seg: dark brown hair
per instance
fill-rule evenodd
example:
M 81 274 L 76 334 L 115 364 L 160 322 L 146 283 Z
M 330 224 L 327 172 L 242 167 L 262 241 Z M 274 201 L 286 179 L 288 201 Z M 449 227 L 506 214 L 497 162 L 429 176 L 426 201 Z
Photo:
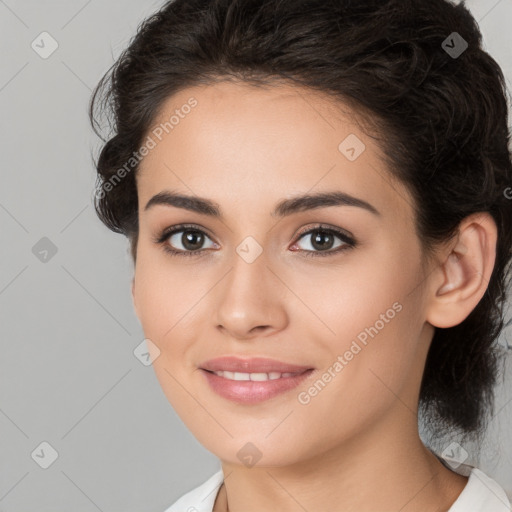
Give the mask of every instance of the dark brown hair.
M 512 239 L 512 168 L 507 121 L 507 91 L 501 68 L 483 49 L 478 25 L 463 3 L 454 5 L 445 0 L 206 0 L 174 0 L 143 22 L 129 45 L 99 83 L 91 99 L 90 117 L 94 130 L 101 138 L 94 112 L 107 115 L 111 129 L 96 162 L 98 176 L 95 205 L 99 217 L 107 227 L 130 238 L 132 258 L 136 259 L 138 216 L 136 177 L 137 165 L 132 159 L 154 122 L 162 103 L 175 93 L 193 85 L 212 84 L 220 80 L 239 80 L 256 84 L 290 83 L 320 91 L 355 108 L 356 112 L 371 114 L 393 177 L 405 184 L 414 198 L 417 232 L 427 255 L 438 243 L 451 239 L 464 217 L 477 212 L 490 212 L 498 227 L 496 263 L 484 297 L 462 324 L 446 329 L 436 328 L 427 360 L 420 392 L 420 405 L 430 428 L 458 430 L 465 435 L 480 436 L 486 425 L 486 412 L 492 411 L 499 353 L 496 341 L 503 327 L 503 307 L 510 271 Z M 133 169 L 125 167 L 130 160 Z

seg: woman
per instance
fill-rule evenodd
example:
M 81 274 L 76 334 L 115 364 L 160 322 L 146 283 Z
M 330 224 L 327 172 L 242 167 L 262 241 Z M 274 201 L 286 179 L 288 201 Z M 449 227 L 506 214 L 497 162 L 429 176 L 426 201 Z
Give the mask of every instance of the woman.
M 171 506 L 168 511 L 395 511 L 508 512 L 511 504 L 503 488 L 481 470 L 463 462 L 474 456 L 468 443 L 482 438 L 492 407 L 500 353 L 495 342 L 503 326 L 503 307 L 512 244 L 511 157 L 508 149 L 507 106 L 502 69 L 481 47 L 481 33 L 466 7 L 441 0 L 361 0 L 174 0 L 142 24 L 132 43 L 98 85 L 91 103 L 92 124 L 97 107 L 112 114 L 114 131 L 99 154 L 96 208 L 101 220 L 112 230 L 127 235 L 135 267 L 132 291 L 135 310 L 143 328 L 155 371 L 166 397 L 194 436 L 221 461 L 222 469 Z M 417 414 L 429 429 L 436 452 L 421 441 Z

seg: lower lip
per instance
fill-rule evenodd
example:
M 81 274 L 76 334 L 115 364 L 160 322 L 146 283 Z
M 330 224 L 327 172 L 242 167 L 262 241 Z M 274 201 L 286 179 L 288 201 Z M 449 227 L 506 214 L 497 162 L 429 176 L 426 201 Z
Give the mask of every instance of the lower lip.
M 237 403 L 248 404 L 253 404 L 265 401 L 295 388 L 312 374 L 313 369 L 310 369 L 299 375 L 264 381 L 238 381 L 226 379 L 208 371 L 201 369 L 202 373 L 206 376 L 208 383 L 214 392 L 225 398 Z

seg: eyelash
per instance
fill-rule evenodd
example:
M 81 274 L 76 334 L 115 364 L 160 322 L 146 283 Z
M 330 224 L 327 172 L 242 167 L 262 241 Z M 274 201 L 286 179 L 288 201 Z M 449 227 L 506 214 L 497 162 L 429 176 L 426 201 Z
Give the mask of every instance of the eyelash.
M 299 249 L 298 252 L 303 252 L 305 257 L 323 257 L 338 254 L 344 251 L 357 247 L 357 242 L 341 230 L 320 224 L 298 234 L 295 244 L 304 236 L 319 231 L 329 234 L 333 234 L 340 238 L 345 245 L 340 246 L 334 250 L 320 251 L 303 250 Z M 153 242 L 163 246 L 163 250 L 173 256 L 198 256 L 207 249 L 191 251 L 176 250 L 171 248 L 167 243 L 168 238 L 174 234 L 184 231 L 193 231 L 198 232 L 210 238 L 207 233 L 195 225 L 189 224 L 179 224 L 165 229 L 153 239 Z

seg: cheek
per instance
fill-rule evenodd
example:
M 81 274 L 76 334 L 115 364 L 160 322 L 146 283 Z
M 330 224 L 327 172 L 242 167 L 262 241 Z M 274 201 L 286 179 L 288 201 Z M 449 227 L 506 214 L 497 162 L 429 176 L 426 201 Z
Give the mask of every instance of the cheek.
M 407 259 L 402 256 L 404 249 L 397 239 L 351 254 L 340 265 L 310 272 L 310 277 L 307 281 L 291 274 L 289 279 L 296 294 L 302 298 L 314 315 L 308 315 L 311 322 L 317 326 L 319 334 L 325 334 L 324 340 L 330 340 L 330 345 L 337 350 L 343 349 L 347 341 L 355 338 L 359 335 L 362 342 L 369 337 L 368 328 L 373 334 L 377 328 L 379 337 L 384 337 L 394 329 L 404 316 L 411 316 L 411 311 L 403 313 L 406 304 L 415 303 L 421 316 L 421 299 L 418 285 L 421 281 L 421 269 L 418 250 L 409 246 Z M 393 337 L 398 342 L 402 337 L 399 330 Z M 403 328 L 408 325 L 405 321 Z
M 323 357 L 324 368 L 336 376 L 326 388 L 337 389 L 332 396 L 325 395 L 326 404 L 336 402 L 355 408 L 394 399 L 393 393 L 399 394 L 405 383 L 418 368 L 420 335 L 424 319 L 422 315 L 424 307 L 420 284 L 422 277 L 419 254 L 409 243 L 409 258 L 404 261 L 397 249 L 390 246 L 374 252 L 372 258 L 354 262 L 350 267 L 350 274 L 342 270 L 324 281 L 317 281 L 319 286 L 314 293 L 302 289 L 304 300 L 316 314 L 317 318 L 311 317 L 311 328 L 314 324 L 319 334 L 315 338 L 320 353 L 331 355 L 327 358 Z M 333 368 L 340 355 L 343 361 Z
M 197 317 L 206 288 L 199 279 L 194 279 L 193 271 L 179 269 L 177 264 L 163 261 L 160 256 L 151 254 L 149 258 L 142 250 L 138 255 L 134 294 L 144 335 L 157 347 L 154 351 L 155 356 L 152 366 L 162 389 L 168 400 L 180 416 L 187 417 L 188 411 L 192 409 L 195 403 L 189 395 L 191 374 L 196 369 L 191 366 L 192 359 L 189 355 L 193 342 L 198 336 L 197 328 L 192 325 L 197 323 Z
M 205 284 L 204 277 L 200 279 L 195 273 L 193 267 L 165 260 L 166 256 L 154 255 L 146 256 L 142 250 L 138 258 L 135 279 L 134 297 L 142 326 L 146 337 L 152 340 L 166 356 L 171 356 L 170 352 L 182 353 L 182 345 L 188 342 L 186 333 L 191 333 L 190 325 L 197 316 L 201 302 L 208 288 Z
M 315 431 L 315 439 L 310 449 L 314 452 L 325 450 L 342 440 L 347 440 L 374 424 L 391 411 L 406 407 L 413 413 L 415 406 L 413 392 L 421 363 L 416 340 L 420 328 L 415 316 L 416 308 L 412 301 L 389 304 L 389 298 L 382 297 L 370 303 L 352 295 L 352 301 L 358 301 L 358 307 L 351 305 L 331 323 L 337 333 L 336 337 L 322 336 L 317 343 L 324 353 L 329 353 L 330 357 L 324 357 L 325 364 L 311 387 L 298 389 L 294 420 L 299 424 L 302 420 L 308 431 Z M 276 435 L 275 443 L 287 443 L 284 437 L 279 440 Z M 379 316 L 382 312 L 384 320 Z
M 170 403 L 179 415 L 192 430 L 194 426 L 194 414 L 197 414 L 197 404 L 191 397 L 198 395 L 191 384 L 193 368 L 189 351 L 199 334 L 192 324 L 197 323 L 200 310 L 204 303 L 201 299 L 209 287 L 205 285 L 204 275 L 201 279 L 194 270 L 194 265 L 177 257 L 173 258 L 160 249 L 144 243 L 142 237 L 139 241 L 133 294 L 138 314 L 145 336 L 156 346 L 152 367 L 164 393 Z

